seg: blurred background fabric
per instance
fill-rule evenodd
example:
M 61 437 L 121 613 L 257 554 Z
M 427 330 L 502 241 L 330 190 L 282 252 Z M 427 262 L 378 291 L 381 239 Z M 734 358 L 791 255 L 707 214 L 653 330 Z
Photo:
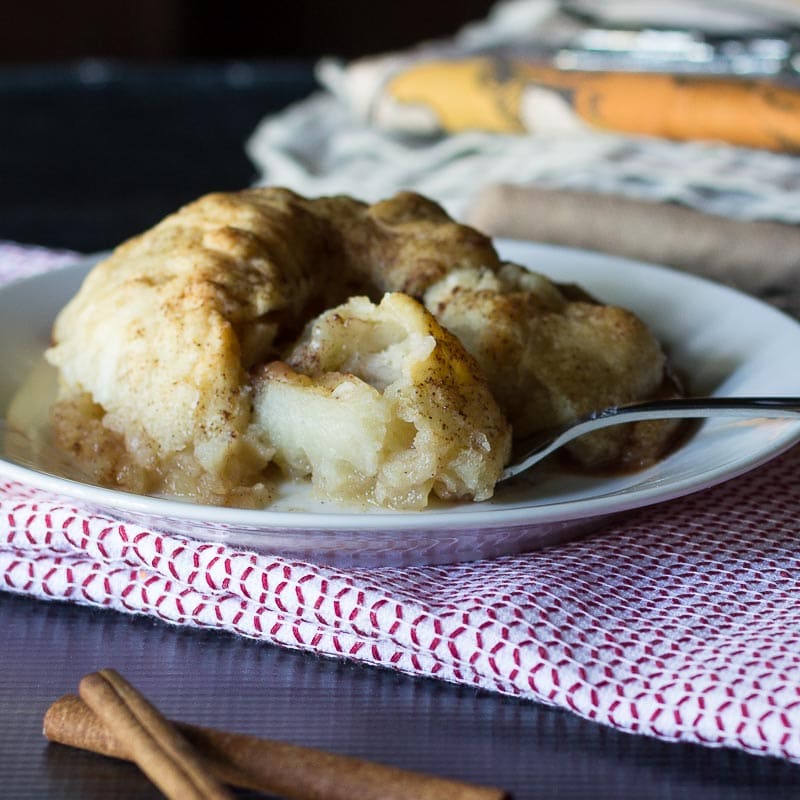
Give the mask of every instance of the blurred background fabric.
M 279 116 L 266 118 L 249 141 L 248 151 L 266 183 L 289 183 L 310 194 L 358 190 L 369 199 L 377 199 L 402 187 L 416 189 L 439 200 L 454 216 L 465 216 L 477 190 L 487 183 L 511 183 L 595 191 L 653 201 L 677 202 L 688 207 L 739 219 L 800 222 L 800 161 L 793 155 L 699 137 L 677 142 L 667 136 L 644 135 L 628 130 L 601 130 L 568 120 L 560 91 L 548 91 L 538 110 L 545 123 L 522 131 L 465 124 L 449 129 L 441 117 L 459 86 L 455 80 L 442 79 L 438 91 L 428 80 L 426 101 L 402 103 L 391 91 L 392 83 L 422 63 L 457 63 L 478 55 L 534 52 L 551 42 L 575 41 L 576 35 L 606 21 L 575 17 L 569 3 L 560 4 L 545 0 L 507 0 L 493 7 L 486 19 L 468 24 L 447 38 L 422 43 L 403 51 L 349 61 L 321 58 L 316 73 L 325 90 Z M 726 31 L 737 24 L 722 3 L 670 4 L 670 15 L 662 7 L 657 16 L 676 29 L 693 10 L 709 30 L 716 15 Z M 791 7 L 779 20 L 766 15 L 763 22 L 793 30 L 797 14 Z M 634 4 L 640 24 L 646 25 L 656 5 Z M 482 105 L 486 119 L 505 99 L 496 97 Z M 478 91 L 486 82 L 477 79 L 463 92 Z M 583 7 L 604 10 L 603 4 L 582 3 Z M 740 26 L 755 24 L 752 19 L 738 20 Z

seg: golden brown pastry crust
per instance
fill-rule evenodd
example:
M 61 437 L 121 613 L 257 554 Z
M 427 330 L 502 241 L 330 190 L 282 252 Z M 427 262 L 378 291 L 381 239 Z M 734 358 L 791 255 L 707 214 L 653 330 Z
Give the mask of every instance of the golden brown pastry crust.
M 55 436 L 62 447 L 90 465 L 97 481 L 144 492 L 163 492 L 217 504 L 261 506 L 270 500 L 279 463 L 296 472 L 255 410 L 267 380 L 284 389 L 308 388 L 308 398 L 331 396 L 348 377 L 327 377 L 314 367 L 308 334 L 292 349 L 308 321 L 337 306 L 349 314 L 348 298 L 361 295 L 367 304 L 396 293 L 410 335 L 425 329 L 439 351 L 408 382 L 418 410 L 432 420 L 429 441 L 445 442 L 447 426 L 467 443 L 481 442 L 460 462 L 453 446 L 423 452 L 419 438 L 409 435 L 407 455 L 435 464 L 407 493 L 409 507 L 423 507 L 430 489 L 441 497 L 489 497 L 509 451 L 507 416 L 518 438 L 604 405 L 651 397 L 660 391 L 665 365 L 664 353 L 647 328 L 630 312 L 600 304 L 516 266 L 502 264 L 489 238 L 454 221 L 434 202 L 407 191 L 372 206 L 345 196 L 308 199 L 280 187 L 204 196 L 123 245 L 91 271 L 80 291 L 56 319 L 48 358 L 59 370 L 61 390 L 53 414 Z M 649 425 L 631 438 L 618 430 L 579 440 L 571 451 L 585 465 L 656 458 L 664 442 L 666 426 Z M 404 499 L 391 497 L 391 483 L 376 477 L 361 482 L 379 503 L 402 508 Z M 379 400 L 363 406 L 364 414 L 384 413 Z M 339 364 L 328 364 L 321 372 L 347 373 Z M 294 373 L 273 363 L 287 358 Z M 416 302 L 423 300 L 438 323 Z
M 55 413 L 61 445 L 75 453 L 87 431 L 80 429 L 81 409 L 95 409 L 85 420 L 94 433 L 95 449 L 116 453 L 99 472 L 105 482 L 125 484 L 131 474 L 149 490 L 194 496 L 206 502 L 247 504 L 247 487 L 254 486 L 252 504 L 263 502 L 265 471 L 274 453 L 267 434 L 253 427 L 250 368 L 278 357 L 282 346 L 291 342 L 311 316 L 360 292 L 378 299 L 384 292 L 411 288 L 418 293 L 455 266 L 497 262 L 489 239 L 453 222 L 432 202 L 408 192 L 372 207 L 348 197 L 307 199 L 285 189 L 267 188 L 208 195 L 172 214 L 148 232 L 125 243 L 92 270 L 77 296 L 64 308 L 55 323 L 48 359 L 60 370 L 61 394 Z M 109 432 L 108 442 L 98 441 L 98 418 Z M 120 440 L 124 441 L 128 459 L 118 453 Z
M 425 304 L 447 329 L 451 330 L 478 361 L 499 404 L 513 426 L 515 438 L 522 439 L 544 429 L 564 425 L 594 410 L 664 395 L 676 388 L 665 383 L 666 357 L 654 335 L 636 315 L 626 309 L 601 304 L 576 287 L 560 287 L 543 276 L 509 263 L 497 271 L 458 269 L 426 291 Z M 566 448 L 583 467 L 615 466 L 638 467 L 659 458 L 674 431 L 674 424 L 659 422 L 617 426 L 577 439 Z

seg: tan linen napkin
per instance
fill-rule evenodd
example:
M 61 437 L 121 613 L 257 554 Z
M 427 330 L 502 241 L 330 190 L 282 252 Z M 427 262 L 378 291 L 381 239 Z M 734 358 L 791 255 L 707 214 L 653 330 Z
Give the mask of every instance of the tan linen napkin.
M 530 240 L 591 250 L 674 267 L 719 281 L 764 298 L 795 314 L 800 314 L 800 227 L 775 222 L 743 221 L 705 213 L 677 205 L 584 191 L 493 183 L 480 190 L 466 216 L 466 222 L 492 236 Z

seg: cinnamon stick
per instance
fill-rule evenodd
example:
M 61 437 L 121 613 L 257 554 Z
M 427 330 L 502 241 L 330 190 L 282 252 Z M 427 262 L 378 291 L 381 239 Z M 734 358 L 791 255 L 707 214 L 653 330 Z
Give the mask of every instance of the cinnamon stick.
M 470 800 L 510 800 L 503 790 L 459 782 L 306 747 L 172 721 L 173 725 L 198 753 L 211 773 L 227 784 L 299 800 Z M 51 704 L 44 718 L 44 735 L 51 741 L 126 760 L 135 760 L 128 740 L 116 738 L 105 724 L 78 696 L 66 695 Z
M 160 790 L 169 798 L 180 800 L 232 800 L 232 796 L 211 772 L 190 743 L 142 695 L 114 670 L 105 669 L 83 677 L 79 685 L 80 696 L 115 740 L 124 743 L 130 757 Z

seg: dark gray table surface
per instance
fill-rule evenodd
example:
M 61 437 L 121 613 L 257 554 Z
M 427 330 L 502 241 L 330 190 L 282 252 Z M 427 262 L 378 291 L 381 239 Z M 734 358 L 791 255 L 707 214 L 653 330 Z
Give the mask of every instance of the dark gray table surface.
M 294 652 L 216 632 L 175 628 L 150 619 L 0 593 L 0 798 L 145 798 L 159 795 L 132 765 L 46 743 L 41 734 L 42 717 L 50 701 L 75 690 L 81 675 L 108 665 L 117 668 L 173 718 L 305 744 L 456 778 L 505 787 L 517 798 L 657 798 L 684 799 L 793 798 L 800 795 L 800 767 L 776 760 L 623 734 L 557 709 L 435 681 L 415 679 L 386 670 Z M 157 221 L 162 215 L 207 190 L 241 188 L 254 178 L 241 144 L 262 116 L 315 90 L 308 64 L 236 64 L 145 67 L 108 63 L 8 68 L 0 74 L 0 237 L 91 252 L 105 249 Z
M 49 703 L 66 692 L 74 692 L 82 675 L 107 665 L 116 668 L 172 718 L 308 745 L 455 778 L 505 787 L 519 800 L 546 798 L 697 798 L 727 800 L 798 797 L 800 768 L 781 761 L 621 734 L 558 709 L 431 680 L 413 679 L 390 671 L 295 652 L 222 633 L 172 627 L 151 619 L 0 594 L 0 616 L 4 642 L 0 665 L 0 796 L 7 798 L 144 798 L 160 796 L 132 765 L 45 742 L 41 734 L 41 720 Z

